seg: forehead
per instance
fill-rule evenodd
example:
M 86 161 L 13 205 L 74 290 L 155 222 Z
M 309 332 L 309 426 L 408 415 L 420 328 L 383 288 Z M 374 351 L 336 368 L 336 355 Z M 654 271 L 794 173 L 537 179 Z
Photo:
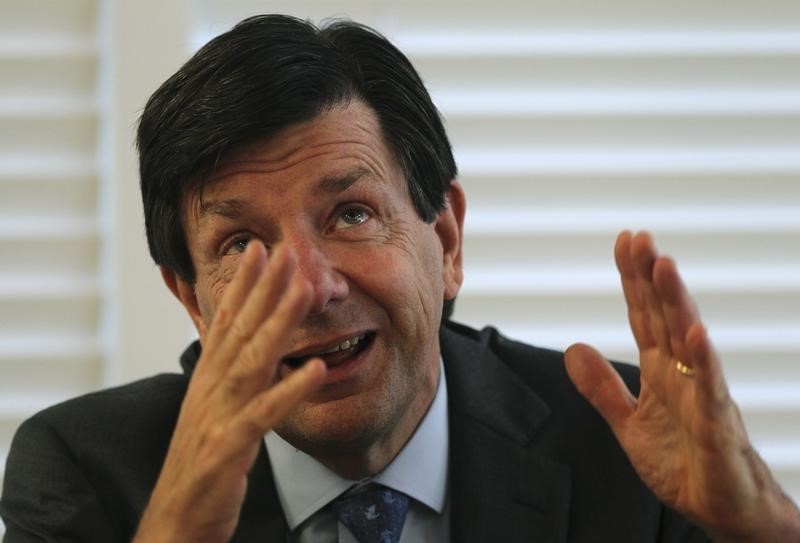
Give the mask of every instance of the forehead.
M 185 201 L 190 215 L 196 215 L 208 199 L 235 189 L 235 185 L 256 183 L 261 187 L 275 193 L 289 191 L 297 187 L 299 178 L 335 178 L 341 173 L 359 170 L 381 179 L 403 178 L 393 154 L 385 143 L 379 121 L 371 108 L 359 101 L 354 100 L 329 109 L 311 120 L 287 127 L 273 137 L 248 144 L 226 155 L 213 172 L 205 179 L 200 192 L 188 195 Z
M 358 100 L 332 108 L 309 121 L 290 126 L 269 139 L 258 141 L 235 150 L 223 159 L 209 180 L 214 182 L 241 171 L 246 171 L 252 166 L 260 172 L 268 173 L 291 169 L 304 163 L 312 163 L 318 168 L 322 159 L 361 159 L 370 162 L 394 162 L 384 142 L 380 125 L 373 110 Z

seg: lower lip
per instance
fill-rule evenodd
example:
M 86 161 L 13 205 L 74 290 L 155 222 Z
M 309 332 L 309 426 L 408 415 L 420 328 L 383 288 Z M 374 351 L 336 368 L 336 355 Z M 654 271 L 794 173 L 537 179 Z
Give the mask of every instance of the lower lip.
M 326 365 L 327 370 L 325 380 L 323 386 L 339 382 L 347 378 L 356 371 L 369 354 L 374 346 L 376 337 L 373 336 L 370 340 L 368 345 L 353 356 L 336 365 L 330 366 Z M 281 368 L 283 374 L 286 375 L 296 370 L 282 363 Z

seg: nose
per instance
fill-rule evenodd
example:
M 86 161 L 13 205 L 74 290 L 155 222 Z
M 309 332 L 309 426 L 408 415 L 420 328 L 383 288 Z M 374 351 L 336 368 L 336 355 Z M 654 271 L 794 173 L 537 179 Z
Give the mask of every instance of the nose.
M 295 254 L 297 269 L 309 282 L 313 289 L 313 300 L 310 314 L 319 314 L 324 312 L 329 303 L 345 299 L 349 292 L 349 286 L 345 277 L 337 268 L 335 264 L 335 254 L 328 254 L 325 249 L 313 241 L 306 239 L 296 239 L 289 242 Z

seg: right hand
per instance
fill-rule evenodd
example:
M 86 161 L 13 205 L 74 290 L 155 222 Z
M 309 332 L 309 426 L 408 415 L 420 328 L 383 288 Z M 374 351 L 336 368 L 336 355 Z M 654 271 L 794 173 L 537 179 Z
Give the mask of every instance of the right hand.
M 203 342 L 203 351 L 192 376 L 163 467 L 134 539 L 136 543 L 164 541 L 222 542 L 230 540 L 235 530 L 246 491 L 248 473 L 254 463 L 264 436 L 296 406 L 320 387 L 325 377 L 325 365 L 320 359 L 313 359 L 281 381 L 275 380 L 282 356 L 287 352 L 294 331 L 306 316 L 311 306 L 312 290 L 307 280 L 295 272 L 294 255 L 286 248 L 278 248 L 267 265 L 266 249 L 259 243 L 249 243 L 232 282 L 227 287 Z

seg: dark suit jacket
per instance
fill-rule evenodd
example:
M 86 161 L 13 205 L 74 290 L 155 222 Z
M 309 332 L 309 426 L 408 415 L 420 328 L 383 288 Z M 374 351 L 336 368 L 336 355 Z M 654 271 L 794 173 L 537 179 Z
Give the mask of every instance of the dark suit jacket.
M 673 512 L 663 507 L 639 480 L 604 422 L 578 394 L 565 374 L 562 354 L 509 341 L 490 328 L 480 332 L 450 323 L 440 332 L 448 387 L 450 435 L 450 493 L 453 542 L 518 541 L 532 543 L 591 542 L 706 541 L 706 537 Z M 188 382 L 186 375 L 161 375 L 135 383 L 85 396 L 45 410 L 24 423 L 17 432 L 9 455 L 0 509 L 6 524 L 5 542 L 77 541 L 105 543 L 130 541 L 163 462 Z M 263 447 L 251 473 L 247 494 L 234 542 L 286 541 L 287 528 L 273 482 L 269 460 Z M 188 375 L 200 352 L 196 343 L 181 358 Z M 632 388 L 638 387 L 637 369 L 620 365 L 619 370 Z

